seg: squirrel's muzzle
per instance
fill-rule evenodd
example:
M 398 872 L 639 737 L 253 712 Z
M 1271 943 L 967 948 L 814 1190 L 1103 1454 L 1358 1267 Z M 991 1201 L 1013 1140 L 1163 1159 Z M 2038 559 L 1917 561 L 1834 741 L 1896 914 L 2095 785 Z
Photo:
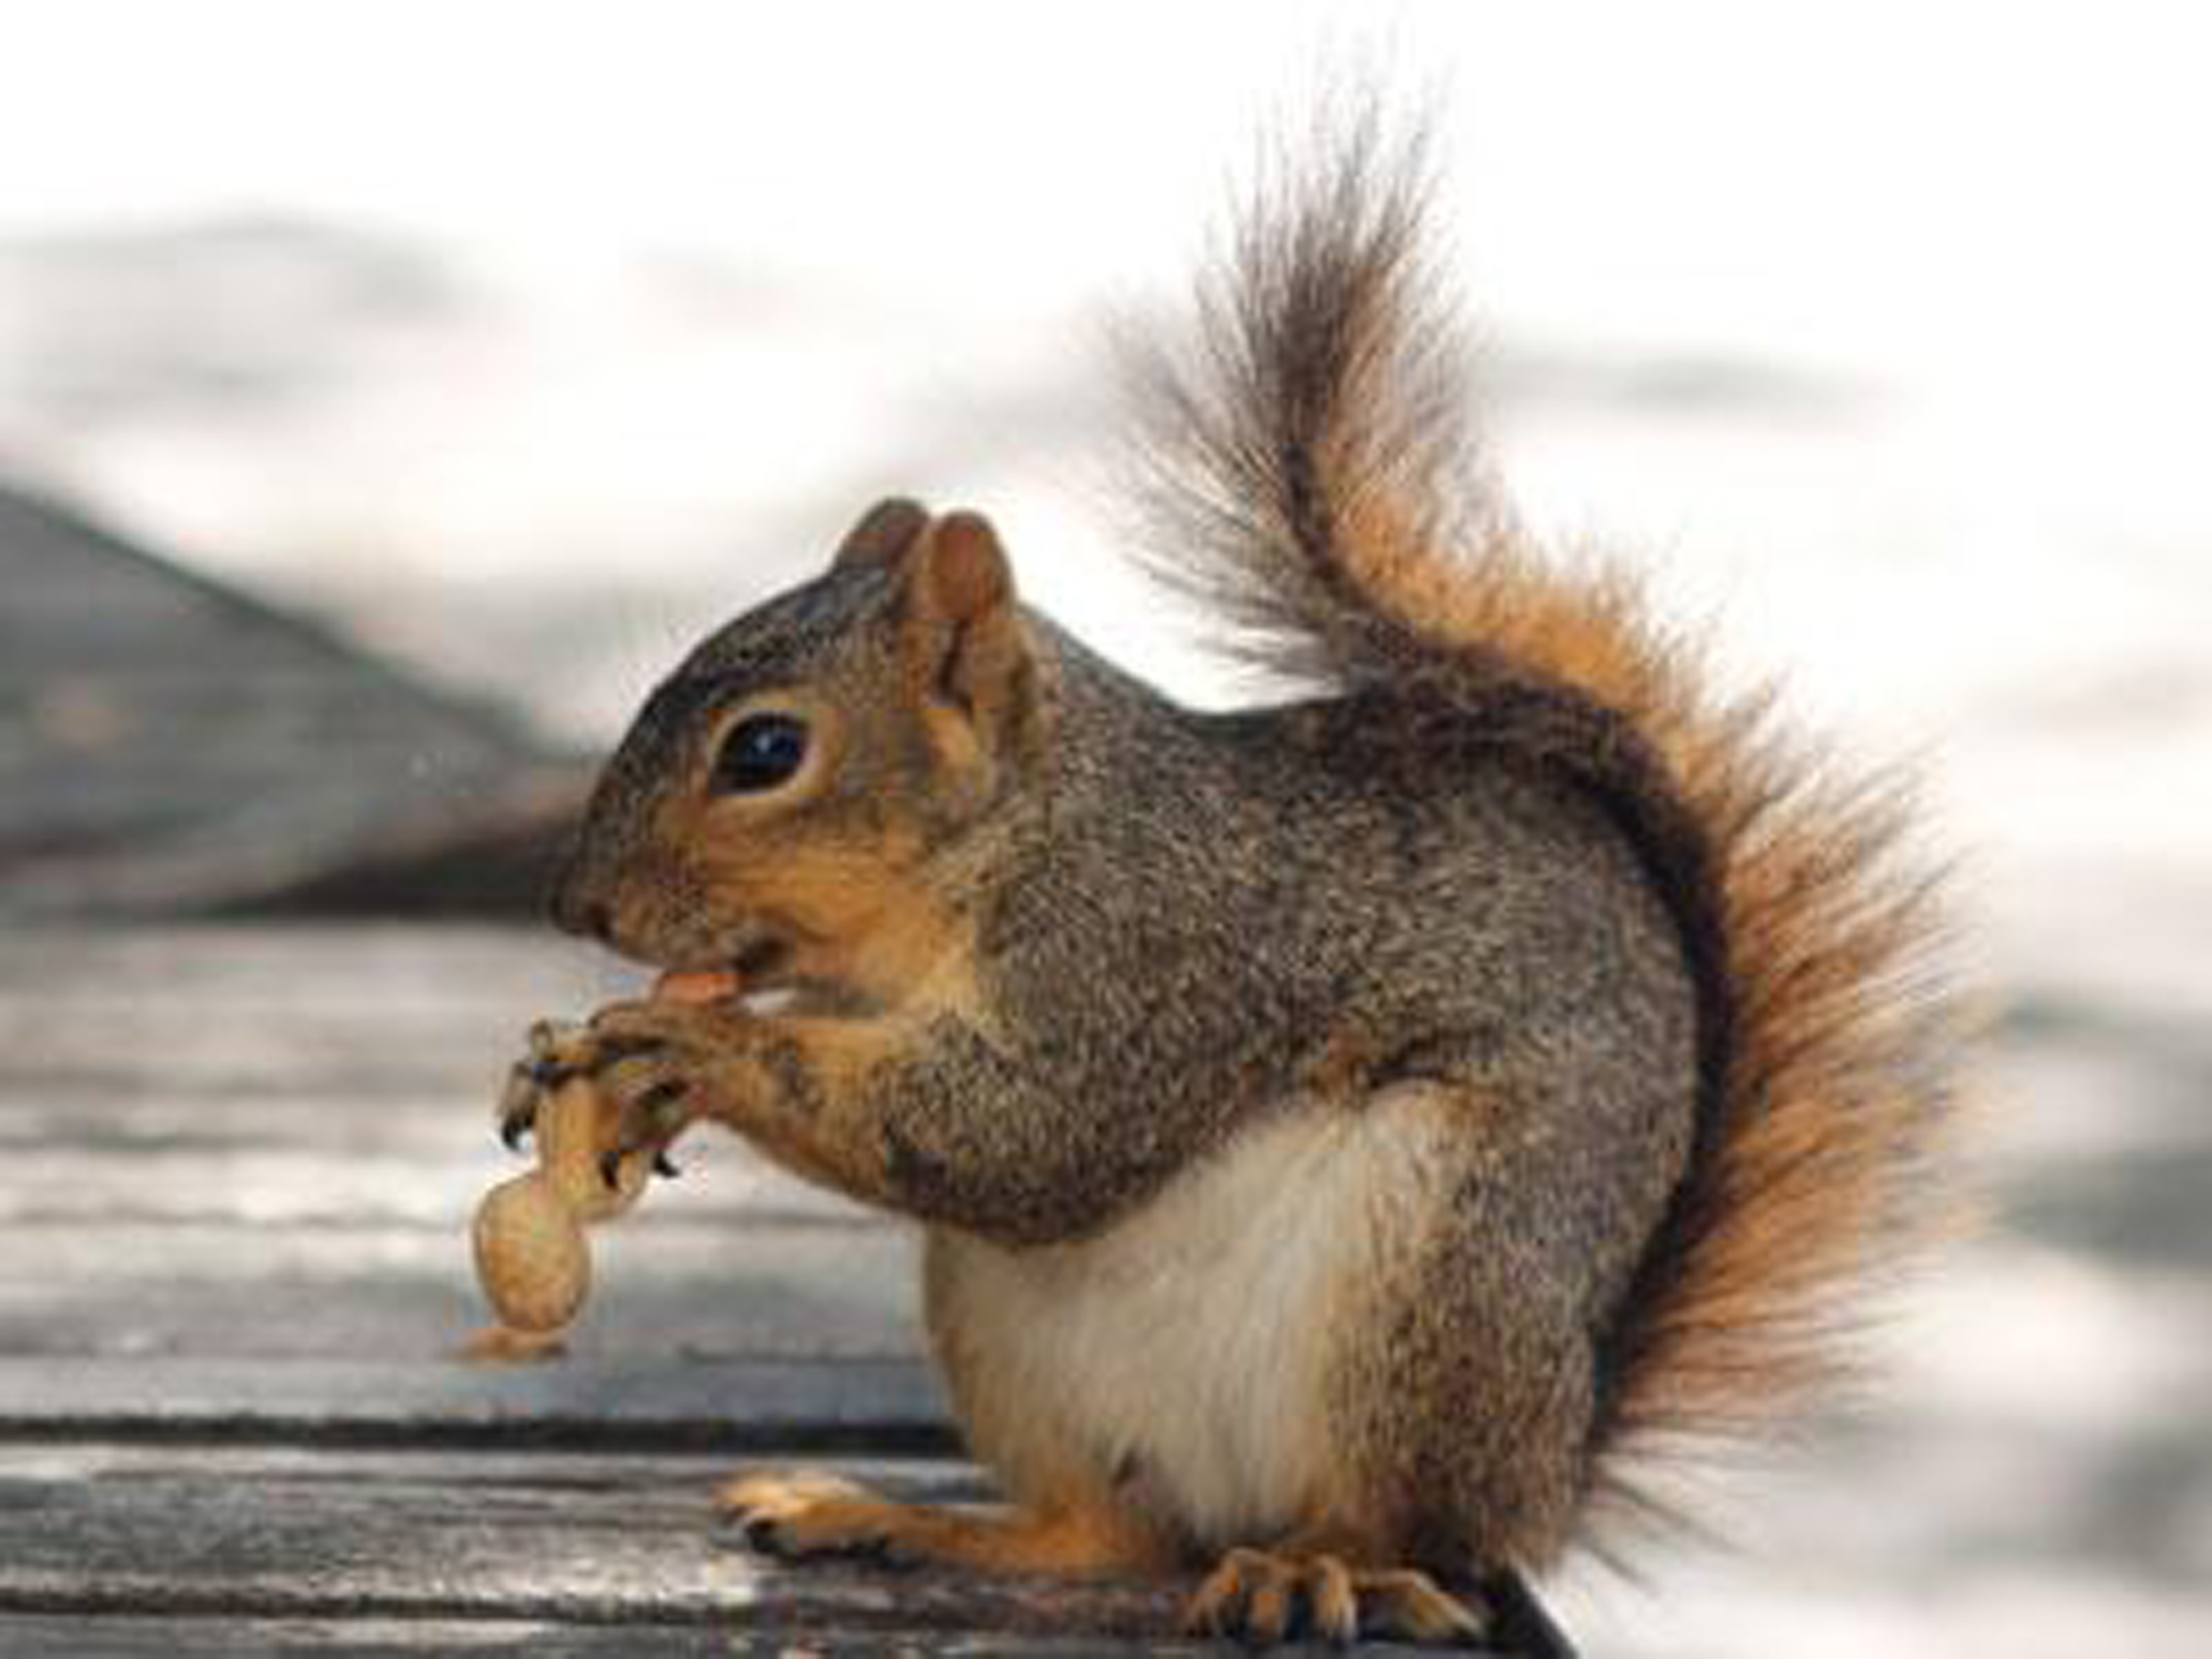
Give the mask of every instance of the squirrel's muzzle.
M 587 880 L 582 859 L 572 857 L 557 876 L 548 899 L 548 913 L 554 925 L 565 932 L 612 944 L 613 913 L 611 904 Z

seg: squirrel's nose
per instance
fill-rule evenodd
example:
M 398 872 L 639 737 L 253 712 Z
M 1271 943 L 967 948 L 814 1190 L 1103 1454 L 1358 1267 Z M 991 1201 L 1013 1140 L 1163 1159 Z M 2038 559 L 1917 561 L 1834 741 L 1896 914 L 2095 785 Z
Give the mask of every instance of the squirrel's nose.
M 611 938 L 613 920 L 611 906 L 591 890 L 573 862 L 557 877 L 549 899 L 549 915 L 556 927 L 568 933 L 607 942 Z

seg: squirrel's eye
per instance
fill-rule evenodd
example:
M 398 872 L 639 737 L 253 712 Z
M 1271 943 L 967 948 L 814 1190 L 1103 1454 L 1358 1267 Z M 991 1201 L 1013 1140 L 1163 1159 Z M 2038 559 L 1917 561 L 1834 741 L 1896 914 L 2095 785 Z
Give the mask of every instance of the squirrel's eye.
M 796 773 L 806 757 L 808 737 L 805 723 L 796 716 L 783 714 L 758 714 L 739 721 L 725 737 L 714 765 L 714 786 L 722 792 L 755 792 L 778 787 Z

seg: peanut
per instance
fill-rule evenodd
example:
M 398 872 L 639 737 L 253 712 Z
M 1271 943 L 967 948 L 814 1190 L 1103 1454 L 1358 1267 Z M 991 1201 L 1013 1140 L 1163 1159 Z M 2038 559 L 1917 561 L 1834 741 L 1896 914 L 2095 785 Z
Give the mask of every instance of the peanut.
M 552 1087 L 538 1102 L 534 1120 L 539 1166 L 490 1190 L 480 1204 L 471 1230 L 479 1283 L 502 1324 L 477 1333 L 464 1349 L 473 1358 L 508 1361 L 546 1358 L 560 1351 L 559 1333 L 578 1315 L 591 1289 L 591 1260 L 585 1226 L 619 1215 L 633 1203 L 648 1178 L 655 1154 L 648 1148 L 623 1158 L 611 1187 L 602 1166 L 607 1148 L 606 1110 L 589 1080 L 578 1076 Z M 652 989 L 653 997 L 676 1003 L 707 1003 L 739 995 L 742 984 L 735 971 L 695 970 L 664 973 Z
M 641 1151 L 623 1158 L 611 1188 L 602 1172 L 604 1109 L 588 1079 L 574 1078 L 549 1091 L 535 1118 L 540 1157 L 538 1167 L 491 1190 L 479 1207 L 472 1233 L 479 1282 L 502 1322 L 514 1332 L 541 1334 L 555 1332 L 573 1321 L 589 1294 L 592 1266 L 584 1226 L 617 1216 L 634 1201 L 648 1176 L 652 1154 Z
M 701 1003 L 720 1000 L 737 995 L 742 986 L 739 975 L 733 970 L 726 969 L 671 971 L 661 974 L 650 993 L 654 999 L 681 1003 Z

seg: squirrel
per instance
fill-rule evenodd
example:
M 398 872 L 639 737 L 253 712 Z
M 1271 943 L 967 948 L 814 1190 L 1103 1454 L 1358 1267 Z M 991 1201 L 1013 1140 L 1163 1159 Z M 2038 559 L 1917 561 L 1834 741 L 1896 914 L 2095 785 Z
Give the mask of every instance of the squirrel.
M 719 1494 L 757 1548 L 1052 1572 L 1189 1573 L 1188 1630 L 1248 1639 L 1482 1641 L 1501 1616 L 1498 1586 L 1543 1572 L 1611 1517 L 1666 1508 L 1644 1477 L 1679 1446 L 1753 1429 L 1846 1361 L 1858 1292 L 1920 1234 L 1942 1188 L 1958 1044 L 1945 877 L 1921 855 L 1907 794 L 1884 774 L 1857 775 L 1777 720 L 1770 696 L 1725 695 L 1622 574 L 1550 560 L 1498 499 L 1470 435 L 1463 331 L 1440 299 L 1426 242 L 1433 169 L 1367 120 L 1255 191 L 1201 286 L 1194 342 L 1148 346 L 1134 376 L 1152 566 L 1209 602 L 1234 648 L 1299 683 L 1297 699 L 1218 713 L 1181 706 L 1023 603 L 991 522 L 894 498 L 863 515 L 822 572 L 706 638 L 651 695 L 598 779 L 552 903 L 557 925 L 677 975 L 727 974 L 726 996 L 618 1002 L 593 1016 L 589 1067 L 619 1121 L 615 1158 L 715 1121 L 802 1176 L 921 1224 L 926 1330 L 968 1446 L 1004 1490 L 1004 1511 L 908 1505 L 823 1474 L 754 1473 Z

